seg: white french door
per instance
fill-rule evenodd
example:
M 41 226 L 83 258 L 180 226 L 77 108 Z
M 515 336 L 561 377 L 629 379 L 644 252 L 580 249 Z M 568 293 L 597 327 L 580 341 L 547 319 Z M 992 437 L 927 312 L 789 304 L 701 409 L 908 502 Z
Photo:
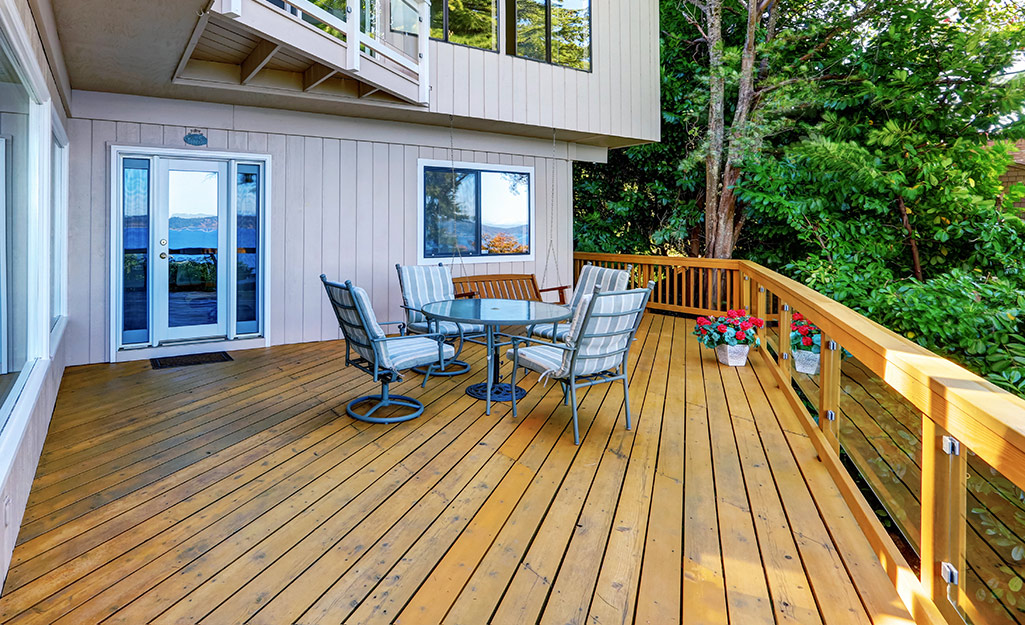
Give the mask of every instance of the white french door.
M 227 336 L 228 305 L 228 163 L 221 161 L 159 159 L 157 170 L 157 198 L 153 231 L 155 257 L 153 292 L 154 330 L 158 344 L 173 341 Z
M 116 245 L 112 257 L 115 348 L 153 347 L 197 340 L 249 338 L 262 336 L 265 316 L 265 181 L 266 161 L 223 155 L 199 158 L 167 150 L 149 154 L 116 147 L 113 154 L 115 192 L 113 203 Z

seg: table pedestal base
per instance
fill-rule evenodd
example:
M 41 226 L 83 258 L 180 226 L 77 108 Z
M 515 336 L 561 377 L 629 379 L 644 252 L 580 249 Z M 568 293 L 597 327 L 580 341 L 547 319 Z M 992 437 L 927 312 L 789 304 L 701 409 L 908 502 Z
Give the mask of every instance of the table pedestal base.
M 526 391 L 522 388 L 518 386 L 514 387 L 510 384 L 506 383 L 497 383 L 491 385 L 491 401 L 511 401 L 513 389 L 515 390 L 517 400 L 523 399 L 526 395 Z M 485 400 L 488 398 L 487 391 L 487 383 L 479 383 L 467 387 L 465 391 L 467 395 L 480 400 Z

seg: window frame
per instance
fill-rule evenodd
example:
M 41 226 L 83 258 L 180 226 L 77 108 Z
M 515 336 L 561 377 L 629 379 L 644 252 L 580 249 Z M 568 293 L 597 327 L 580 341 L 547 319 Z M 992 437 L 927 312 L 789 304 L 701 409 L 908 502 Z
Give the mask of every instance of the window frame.
M 586 0 L 588 5 L 588 68 L 584 69 L 554 62 L 552 58 L 552 7 L 553 0 L 544 0 L 546 8 L 545 17 L 545 59 L 539 59 L 518 55 L 517 50 L 517 0 L 507 0 L 507 11 L 510 17 L 506 29 L 507 46 L 508 54 L 521 59 L 550 65 L 570 70 L 593 74 L 594 68 L 594 43 L 593 16 L 594 4 L 592 0 Z
M 50 251 L 50 314 L 51 352 L 55 345 L 67 318 L 68 280 L 68 226 L 70 143 L 66 132 L 54 107 L 52 111 L 51 130 L 51 149 L 57 148 L 58 153 L 57 158 L 51 160 L 51 204 L 49 212 L 49 232 L 55 244 Z M 57 287 L 57 297 L 53 299 L 53 288 Z M 53 168 L 53 160 L 56 160 L 58 168 Z
M 535 168 L 531 166 L 510 165 L 442 160 L 418 159 L 417 261 L 420 265 L 441 263 L 448 264 L 460 263 L 471 264 L 507 262 L 534 262 L 536 251 L 536 181 Z M 499 254 L 495 255 L 481 254 L 445 256 L 439 257 L 425 255 L 425 176 L 428 170 L 468 170 L 480 173 L 519 173 L 528 175 L 528 254 Z M 482 209 L 479 184 L 477 194 L 478 243 L 480 238 L 481 220 Z
M 466 44 L 455 42 L 449 40 L 448 22 L 449 18 L 449 5 L 448 0 L 434 0 L 434 2 L 443 2 L 442 8 L 443 12 L 442 27 L 444 34 L 444 38 L 437 38 L 429 36 L 430 40 L 441 42 L 469 49 L 498 54 L 502 52 L 502 39 L 501 35 L 503 27 L 502 20 L 503 13 L 501 0 L 495 0 L 496 14 L 496 47 L 493 49 L 487 49 Z M 428 34 L 431 30 L 431 26 L 428 22 Z M 430 20 L 430 13 L 427 20 Z

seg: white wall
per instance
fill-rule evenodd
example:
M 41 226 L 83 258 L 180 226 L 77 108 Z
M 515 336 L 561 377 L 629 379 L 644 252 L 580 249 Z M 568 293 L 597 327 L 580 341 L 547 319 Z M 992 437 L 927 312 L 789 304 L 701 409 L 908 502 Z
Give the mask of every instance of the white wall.
M 109 181 L 110 145 L 189 148 L 183 141 L 187 126 L 206 129 L 209 145 L 202 149 L 272 154 L 271 191 L 271 336 L 274 344 L 336 339 L 340 335 L 318 277 L 323 272 L 333 279 L 349 279 L 367 289 L 380 319 L 401 319 L 400 296 L 394 264 L 416 264 L 417 216 L 417 160 L 421 158 L 531 166 L 535 168 L 535 261 L 456 265 L 454 275 L 485 273 L 535 273 L 548 287 L 570 282 L 572 264 L 571 157 L 578 155 L 577 146 L 470 131 L 449 132 L 448 128 L 233 106 L 73 91 L 70 127 L 71 165 L 69 224 L 69 311 L 67 354 L 69 364 L 104 362 L 109 359 Z M 556 251 L 545 274 L 549 245 Z

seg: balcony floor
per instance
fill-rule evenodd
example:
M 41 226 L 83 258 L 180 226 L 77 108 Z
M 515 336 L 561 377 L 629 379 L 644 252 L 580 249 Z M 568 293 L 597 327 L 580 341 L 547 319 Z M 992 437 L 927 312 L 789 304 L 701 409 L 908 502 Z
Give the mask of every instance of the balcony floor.
M 261 623 L 556 624 L 667 623 L 912 623 L 796 417 L 758 357 L 743 369 L 720 368 L 711 352 L 698 348 L 687 319 L 648 314 L 636 342 L 631 390 L 636 429 L 624 430 L 621 386 L 593 386 L 581 399 L 582 446 L 575 446 L 558 384 L 540 385 L 532 374 L 518 420 L 500 403 L 491 416 L 462 390 L 471 381 L 483 381 L 483 352 L 474 346 L 466 355 L 475 367 L 469 376 L 432 379 L 423 391 L 415 374 L 394 389 L 429 404 L 422 418 L 391 426 L 362 424 L 345 417 L 344 403 L 375 388 L 366 375 L 344 366 L 342 343 L 305 344 L 234 353 L 234 362 L 152 371 L 147 363 L 87 366 L 67 370 L 0 605 L 2 623 Z

